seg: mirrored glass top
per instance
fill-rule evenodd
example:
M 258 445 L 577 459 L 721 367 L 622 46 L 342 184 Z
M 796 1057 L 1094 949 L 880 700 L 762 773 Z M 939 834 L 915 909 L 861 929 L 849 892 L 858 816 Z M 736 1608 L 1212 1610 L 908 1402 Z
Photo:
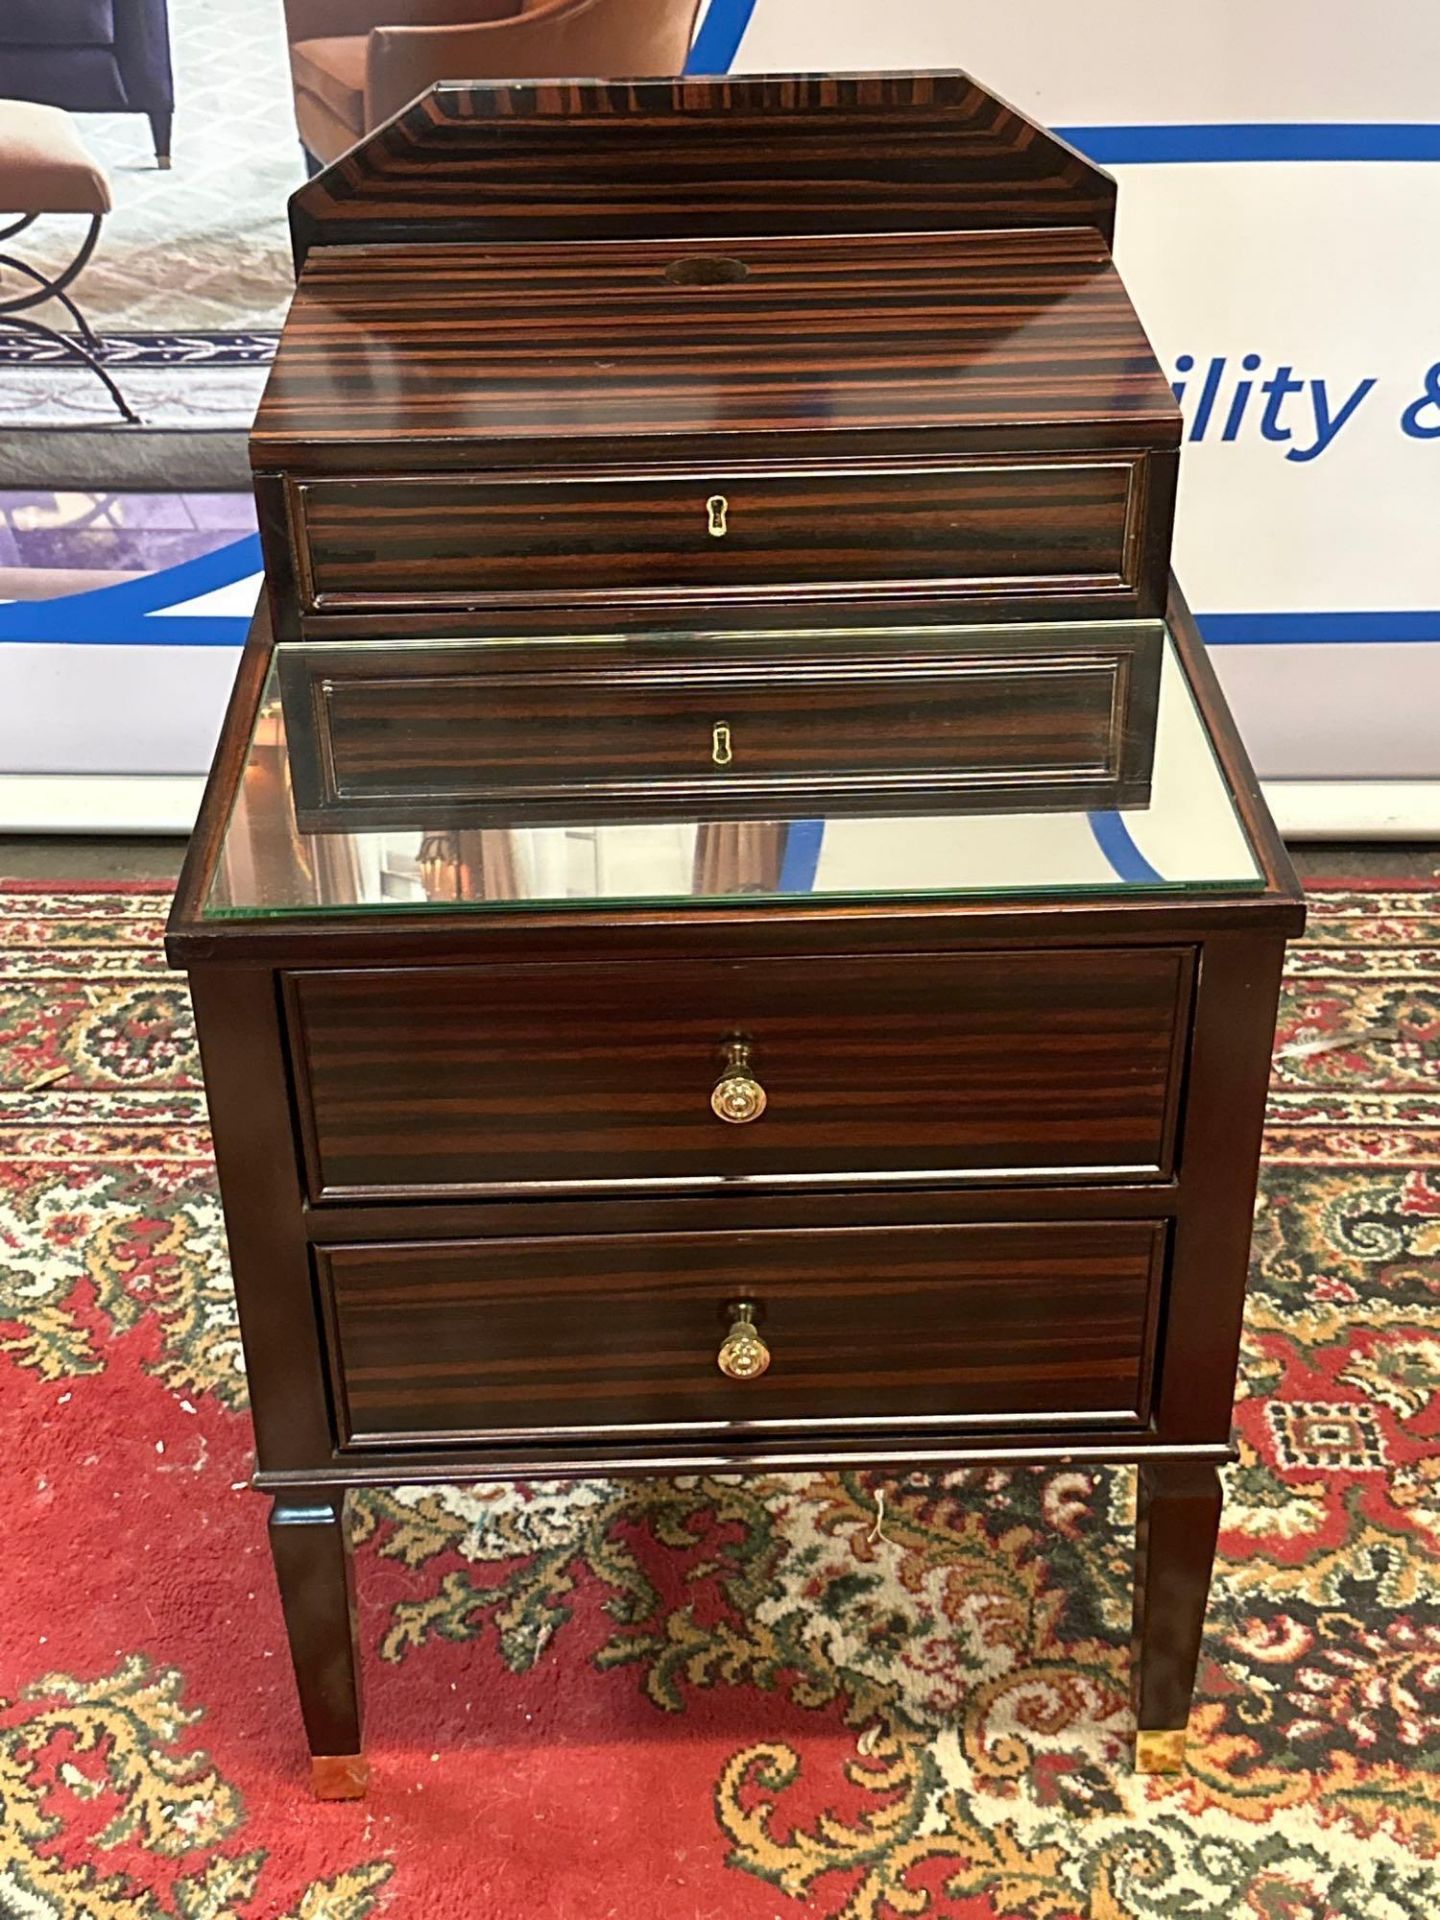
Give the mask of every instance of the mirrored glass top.
M 717 817 L 702 795 L 635 809 L 601 797 L 572 805 L 496 800 L 478 742 L 496 738 L 495 761 L 517 759 L 535 723 L 535 707 L 487 735 L 472 676 L 466 700 L 423 709 L 414 690 L 438 643 L 368 643 L 367 654 L 401 692 L 388 704 L 366 683 L 352 699 L 353 732 L 346 735 L 363 817 L 346 820 L 343 783 L 333 789 L 329 816 L 306 807 L 306 781 L 329 770 L 339 750 L 287 738 L 282 664 L 294 719 L 294 685 L 326 685 L 325 647 L 305 645 L 276 650 L 204 911 L 204 919 L 542 909 L 809 900 L 1117 895 L 1260 889 L 1263 875 L 1236 812 L 1169 633 L 1160 644 L 1158 698 L 1142 724 L 1154 734 L 1147 798 L 1139 805 L 1066 804 L 1063 791 L 975 789 L 917 812 L 913 792 L 902 810 L 868 772 L 873 802 L 807 800 L 805 755 L 775 779 L 787 798 L 760 817 Z M 587 727 L 613 722 L 616 711 L 589 703 L 557 674 L 546 693 L 572 756 Z M 936 716 L 926 740 L 944 758 L 951 682 L 934 682 L 891 724 L 891 739 L 915 737 L 917 710 Z M 406 786 L 439 756 L 473 777 L 426 788 L 420 822 Z M 705 731 L 705 755 L 719 765 L 742 735 Z M 540 707 L 539 773 L 546 772 L 545 707 Z M 473 796 L 483 788 L 491 798 L 478 816 Z

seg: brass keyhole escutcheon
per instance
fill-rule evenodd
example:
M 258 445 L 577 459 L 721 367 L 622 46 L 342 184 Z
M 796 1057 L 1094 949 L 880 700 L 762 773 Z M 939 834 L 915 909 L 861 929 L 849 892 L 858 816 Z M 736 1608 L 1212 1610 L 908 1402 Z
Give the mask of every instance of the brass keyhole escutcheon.
M 751 1073 L 751 1047 L 748 1041 L 737 1036 L 726 1042 L 724 1068 L 711 1093 L 710 1104 L 716 1116 L 727 1123 L 741 1125 L 755 1121 L 764 1113 L 767 1103 L 766 1090 Z
M 716 494 L 708 498 L 706 506 L 708 518 L 708 531 L 711 537 L 722 538 L 727 534 L 728 501 L 724 495 Z
M 712 730 L 712 758 L 714 765 L 722 767 L 730 765 L 733 758 L 731 731 L 728 723 L 716 722 Z
M 729 1309 L 734 1318 L 717 1356 L 718 1368 L 728 1378 L 740 1381 L 758 1378 L 768 1369 L 771 1359 L 770 1349 L 755 1326 L 756 1304 L 748 1301 L 739 1301 Z

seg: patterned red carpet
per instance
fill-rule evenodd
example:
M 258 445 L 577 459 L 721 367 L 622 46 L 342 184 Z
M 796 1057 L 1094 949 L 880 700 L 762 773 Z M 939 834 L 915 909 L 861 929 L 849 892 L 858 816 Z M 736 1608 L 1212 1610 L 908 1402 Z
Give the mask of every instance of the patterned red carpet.
M 0 1915 L 28 1920 L 448 1920 L 790 1920 L 990 1919 L 1430 1920 L 1440 1901 L 1440 893 L 1323 891 L 1293 968 L 1280 1038 L 1235 1468 L 1203 1666 L 1193 1771 L 1177 1780 L 1133 1777 L 1126 1764 L 1127 1475 L 983 1472 L 937 1481 L 845 1477 L 609 1483 L 378 1496 L 356 1511 L 375 1785 L 366 1805 L 312 1804 L 264 1541 L 264 1501 L 249 1493 L 244 1392 L 185 996 L 157 951 L 164 899 L 155 893 L 0 889 L 0 1467 L 7 1548 L 0 1631 Z

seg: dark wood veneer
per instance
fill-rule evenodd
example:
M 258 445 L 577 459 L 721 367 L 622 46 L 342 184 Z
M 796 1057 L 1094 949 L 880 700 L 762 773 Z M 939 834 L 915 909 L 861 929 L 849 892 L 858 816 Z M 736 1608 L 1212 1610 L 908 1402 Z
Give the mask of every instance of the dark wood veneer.
M 901 640 L 896 634 L 709 636 L 664 641 L 603 639 L 394 651 L 379 663 L 369 648 L 286 651 L 279 660 L 297 821 L 307 831 L 611 821 L 623 819 L 784 815 L 802 807 L 830 814 L 1142 806 L 1149 794 L 1163 630 L 1135 624 L 1125 628 L 1047 628 L 1010 641 L 953 630 Z
M 290 981 L 291 1023 L 314 1198 L 435 1193 L 831 1182 L 1163 1177 L 1167 1172 L 1192 958 L 1184 949 L 831 959 L 823 965 L 778 959 L 665 966 L 355 970 L 296 974 Z M 728 1037 L 746 1034 L 770 1105 L 752 1125 L 726 1126 L 708 1106 Z
M 668 726 L 694 724 L 718 683 L 738 698 L 756 778 L 926 773 L 927 743 L 899 688 L 917 656 L 936 667 L 958 622 L 1135 621 L 1164 603 L 1180 416 L 1108 254 L 1115 194 L 1109 178 L 961 74 L 442 86 L 302 189 L 291 206 L 301 281 L 253 442 L 269 597 L 246 650 L 167 940 L 192 977 L 273 1545 L 309 1739 L 328 1792 L 361 1790 L 359 1679 L 342 1511 L 346 1487 L 485 1475 L 1140 1461 L 1134 1648 L 1137 1718 L 1149 1734 L 1182 1728 L 1194 1679 L 1228 1432 L 1268 1056 L 1284 939 L 1304 921 L 1299 891 L 1178 590 L 1168 612 L 1179 655 L 1264 875 L 1253 891 L 616 905 L 214 921 L 205 912 L 276 638 L 347 643 L 290 670 L 286 701 L 318 802 L 381 800 L 387 781 L 520 788 L 684 781 Z M 950 759 L 990 777 L 1139 753 L 1122 712 L 1146 713 L 1139 652 L 1113 668 L 1109 734 L 1098 725 L 1107 636 L 1063 697 L 1037 672 L 1027 719 L 996 728 L 944 673 L 926 683 Z M 454 639 L 513 643 L 501 672 L 481 647 L 442 692 L 467 702 L 488 769 L 478 780 L 431 729 L 425 647 Z M 757 1123 L 727 1128 L 706 1105 L 724 1040 L 743 1030 L 772 1104 Z M 776 1355 L 770 1374 L 738 1386 L 714 1370 L 727 1305 L 754 1296 Z M 769 703 L 736 667 L 747 648 L 769 650 Z M 570 681 L 574 724 L 545 731 L 546 695 Z M 381 723 L 404 709 L 411 747 L 399 766 Z M 853 679 L 877 626 L 904 639 Z M 717 492 L 728 502 L 722 537 L 696 519 Z M 328 734 L 306 734 L 320 689 Z M 604 633 L 606 658 L 570 643 Z
M 673 236 L 916 231 L 959 226 L 1009 228 L 1087 226 L 1111 237 L 1116 190 L 1111 177 L 961 72 L 555 81 L 503 86 L 438 85 L 291 198 L 291 223 L 298 265 L 318 246 L 391 244 L 418 235 L 524 241 Z
M 612 1439 L 718 1431 L 754 1437 L 845 1425 L 866 1430 L 981 1421 L 1046 1427 L 1070 1420 L 1095 1428 L 1142 1424 L 1164 1230 L 1146 1221 L 1052 1225 L 628 1235 L 328 1247 L 316 1257 L 334 1332 L 333 1362 L 341 1445 L 452 1444 L 523 1437 Z M 715 1363 L 734 1301 L 757 1301 L 760 1330 L 774 1352 L 769 1370 L 757 1380 L 727 1381 Z
M 1147 472 L 1144 452 L 1103 458 L 1093 454 L 955 461 L 939 466 L 773 471 L 721 462 L 690 473 L 435 476 L 299 481 L 291 494 L 304 609 L 319 613 L 428 609 L 454 611 L 561 604 L 575 608 L 621 596 L 659 605 L 725 594 L 763 599 L 805 591 L 836 598 L 862 587 L 896 596 L 910 589 L 954 597 L 1132 595 L 1139 610 L 1153 615 L 1163 602 L 1163 581 L 1137 577 Z M 724 501 L 724 534 L 711 533 L 710 501 Z
M 276 580 L 296 579 L 300 620 L 355 624 L 368 615 L 605 605 L 676 609 L 702 600 L 783 605 L 801 595 L 941 594 L 1014 611 L 1028 604 L 1155 615 L 1164 599 L 1180 415 L 1098 234 L 1074 230 L 753 240 L 740 282 L 677 287 L 672 247 L 324 249 L 307 266 L 255 427 L 256 469 L 288 469 L 289 538 L 271 513 L 262 517 L 268 564 Z M 725 535 L 711 535 L 706 503 L 718 494 L 730 504 Z
M 1010 896 L 791 904 L 730 902 L 633 912 L 509 911 L 478 928 L 474 911 L 387 912 L 382 930 L 372 916 L 215 920 L 205 917 L 236 781 L 244 764 L 271 655 L 273 617 L 263 602 L 244 655 L 166 933 L 166 954 L 175 967 L 243 961 L 279 966 L 372 965 L 382 952 L 389 963 L 462 964 L 473 959 L 480 936 L 487 956 L 500 963 L 732 957 L 791 951 L 818 957 L 857 952 L 991 950 L 1021 943 L 1042 950 L 1085 942 L 1128 946 L 1196 942 L 1221 931 L 1284 942 L 1304 927 L 1303 894 L 1184 598 L 1172 578 L 1166 618 L 1176 651 L 1263 875 L 1263 885 L 1249 892 L 1110 893 L 1069 898 Z
M 534 248 L 406 245 L 392 250 L 329 248 L 306 263 L 251 443 L 256 464 L 304 465 L 325 444 L 364 449 L 367 469 L 402 472 L 409 448 L 434 444 L 444 458 L 521 460 L 526 442 L 545 446 L 564 464 L 583 463 L 592 447 L 623 442 L 630 463 L 681 458 L 696 439 L 743 459 L 748 436 L 793 434 L 797 452 L 846 430 L 904 432 L 911 462 L 942 430 L 982 451 L 998 431 L 1015 437 L 1055 429 L 1075 448 L 1090 444 L 1175 449 L 1180 439 L 1180 413 L 1100 235 L 1081 226 L 1038 233 L 941 233 L 746 241 L 741 281 L 678 287 L 668 273 L 678 254 L 672 243 Z M 696 240 L 684 258 L 730 258 L 726 250 Z

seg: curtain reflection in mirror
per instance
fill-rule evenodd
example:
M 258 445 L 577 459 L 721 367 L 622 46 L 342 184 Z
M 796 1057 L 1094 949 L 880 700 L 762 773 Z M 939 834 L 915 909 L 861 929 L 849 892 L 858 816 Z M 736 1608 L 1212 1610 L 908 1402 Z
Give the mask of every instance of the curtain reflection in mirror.
M 767 894 L 778 891 L 789 828 L 784 823 L 728 821 L 702 824 L 697 837 L 694 864 L 693 891 L 696 896 L 725 896 L 750 893 Z
M 518 866 L 511 832 L 501 829 L 479 829 L 425 834 L 418 855 L 420 876 L 427 900 L 499 900 L 516 898 L 520 891 Z

